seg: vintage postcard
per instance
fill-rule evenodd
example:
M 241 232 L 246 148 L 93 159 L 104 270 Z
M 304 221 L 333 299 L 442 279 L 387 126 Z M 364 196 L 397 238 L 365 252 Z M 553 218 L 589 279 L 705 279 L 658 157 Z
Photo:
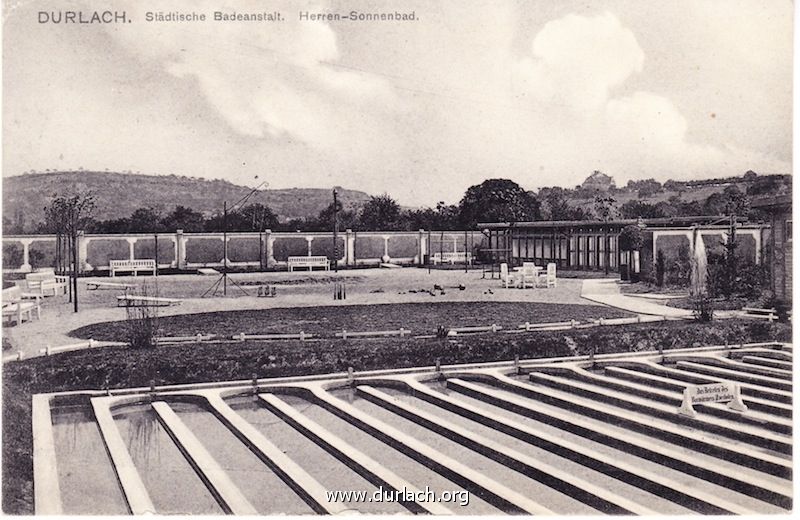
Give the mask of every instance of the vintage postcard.
M 406 0 L 4 0 L 2 34 L 2 511 L 14 515 L 295 515 L 418 514 L 451 515 L 790 515 L 793 508 L 792 158 L 793 3 L 787 0 Z

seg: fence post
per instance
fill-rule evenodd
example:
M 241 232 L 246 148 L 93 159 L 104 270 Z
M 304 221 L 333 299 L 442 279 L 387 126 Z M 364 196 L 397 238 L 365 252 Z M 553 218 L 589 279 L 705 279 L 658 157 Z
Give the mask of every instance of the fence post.
M 347 339 L 347 333 L 346 329 L 342 329 L 342 339 Z
M 300 331 L 299 336 L 299 337 L 301 341 L 305 341 L 305 335 L 304 331 Z
M 355 382 L 354 377 L 354 371 L 352 366 L 349 366 L 347 370 L 348 383 L 352 386 Z

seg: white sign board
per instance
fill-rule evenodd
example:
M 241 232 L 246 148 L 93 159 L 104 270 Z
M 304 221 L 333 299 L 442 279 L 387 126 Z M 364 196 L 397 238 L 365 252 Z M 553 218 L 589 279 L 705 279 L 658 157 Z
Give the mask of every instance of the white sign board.
M 692 417 L 696 417 L 696 412 L 692 405 L 701 404 L 708 404 L 722 402 L 727 402 L 729 407 L 733 410 L 743 412 L 748 408 L 742 403 L 739 385 L 731 382 L 720 382 L 708 384 L 687 386 L 684 390 L 682 405 L 677 412 Z

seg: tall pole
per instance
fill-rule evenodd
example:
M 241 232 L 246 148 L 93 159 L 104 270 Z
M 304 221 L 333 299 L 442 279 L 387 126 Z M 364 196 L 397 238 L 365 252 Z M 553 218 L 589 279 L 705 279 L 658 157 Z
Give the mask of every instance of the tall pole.
M 228 252 L 227 229 L 227 201 L 224 201 L 223 212 L 223 295 L 226 296 L 227 294 L 227 266 Z
M 74 312 L 78 313 L 78 283 L 77 279 L 78 273 L 78 234 L 76 229 L 72 234 L 72 250 L 73 272 L 72 286 L 73 288 L 73 302 Z
M 338 214 L 339 210 L 338 201 L 338 194 L 336 189 L 334 187 L 333 192 L 333 245 L 334 267 L 335 272 L 338 273 L 338 233 L 339 227 Z
M 468 262 L 467 258 L 468 252 L 468 245 L 467 240 L 468 242 L 467 235 L 468 231 L 465 229 L 464 234 L 465 243 L 464 241 L 465 256 L 465 273 L 468 273 Z

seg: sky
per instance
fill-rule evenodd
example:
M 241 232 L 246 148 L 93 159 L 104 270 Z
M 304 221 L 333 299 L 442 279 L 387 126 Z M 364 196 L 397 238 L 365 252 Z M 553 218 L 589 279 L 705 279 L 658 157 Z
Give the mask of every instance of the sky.
M 3 176 L 62 169 L 107 170 L 217 178 L 252 186 L 267 181 L 270 188 L 341 186 L 374 194 L 387 193 L 406 206 L 457 203 L 467 188 L 488 178 L 510 178 L 531 191 L 546 186 L 575 187 L 595 169 L 612 175 L 619 186 L 632 179 L 680 180 L 739 175 L 750 169 L 760 173 L 792 173 L 792 3 L 787 0 L 581 0 L 461 0 L 385 2 L 375 0 L 287 1 L 20 1 L 3 0 Z M 145 12 L 263 12 L 265 8 L 281 12 L 284 22 L 146 23 Z M 91 11 L 95 9 L 125 10 L 131 24 L 38 24 L 38 11 Z M 300 21 L 299 12 L 392 12 L 415 12 L 416 22 Z

